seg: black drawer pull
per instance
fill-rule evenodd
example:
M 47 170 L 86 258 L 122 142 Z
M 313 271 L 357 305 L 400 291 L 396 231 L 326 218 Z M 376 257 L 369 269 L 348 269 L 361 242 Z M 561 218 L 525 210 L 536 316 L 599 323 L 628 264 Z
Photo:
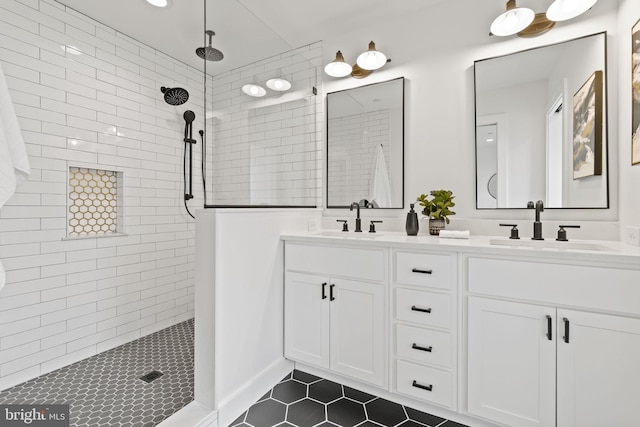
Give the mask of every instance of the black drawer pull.
M 334 294 L 334 290 L 335 284 L 331 284 L 330 287 L 330 301 L 334 301 L 335 299 Z
M 322 282 L 322 298 L 323 300 L 327 298 L 326 292 L 326 288 L 327 284 L 325 281 L 323 284 Z
M 419 346 L 415 343 L 412 344 L 412 349 L 420 350 L 421 351 L 432 352 L 432 346 L 426 347 Z
M 565 325 L 565 334 L 563 338 L 565 343 L 569 343 L 569 335 L 570 323 L 568 318 L 567 320 L 566 316 L 563 320 Z
M 414 311 L 426 313 L 431 313 L 431 308 L 420 308 L 414 305 L 414 306 L 411 307 L 411 310 Z
M 546 315 L 547 323 L 547 332 L 546 337 L 547 335 L 548 340 L 552 341 L 552 317 L 548 315 Z
M 415 380 L 413 380 L 412 386 L 418 388 L 428 391 L 432 391 L 433 387 L 433 385 L 429 385 L 427 386 L 420 384 Z
M 432 274 L 433 271 L 431 270 L 424 270 L 416 268 L 413 268 L 412 271 L 414 273 L 431 274 Z

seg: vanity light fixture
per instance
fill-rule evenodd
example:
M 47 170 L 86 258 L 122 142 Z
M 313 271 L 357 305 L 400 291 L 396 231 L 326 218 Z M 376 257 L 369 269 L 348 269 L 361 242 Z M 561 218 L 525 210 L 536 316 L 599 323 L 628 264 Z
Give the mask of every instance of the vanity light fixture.
M 292 86 L 290 82 L 287 80 L 283 78 L 273 78 L 266 81 L 266 85 L 269 89 L 280 92 L 289 90 Z
M 515 34 L 527 28 L 533 21 L 535 17 L 535 14 L 533 10 L 528 8 L 520 8 L 516 6 L 516 0 L 508 0 L 506 4 L 506 11 L 497 17 L 492 23 L 490 28 L 491 34 L 498 36 L 507 36 Z
M 171 5 L 172 0 L 146 0 L 147 2 L 153 6 L 161 8 L 170 7 Z
M 356 62 L 353 66 L 345 62 L 343 55 L 341 51 L 337 51 L 335 60 L 325 66 L 325 73 L 332 77 L 343 77 L 350 76 L 359 79 L 369 76 L 375 70 L 380 68 L 390 61 L 385 54 L 377 50 L 373 41 L 369 43 L 368 50 L 359 55 Z
M 345 77 L 352 73 L 352 66 L 344 61 L 344 57 L 341 51 L 337 51 L 335 60 L 330 63 L 326 65 L 324 69 L 325 73 L 332 77 Z
M 490 35 L 503 36 L 507 36 L 516 34 L 520 37 L 535 37 L 545 33 L 554 27 L 557 21 L 564 21 L 578 16 L 590 9 L 598 0 L 554 0 L 545 13 L 534 13 L 534 11 L 528 8 L 521 8 L 516 6 L 516 0 L 508 0 L 506 6 L 506 11 L 495 19 L 491 25 L 490 31 Z
M 546 15 L 549 20 L 556 21 L 564 21 L 578 16 L 590 9 L 598 0 L 555 0 L 547 10 Z
M 266 90 L 262 87 L 256 84 L 246 84 L 242 86 L 242 91 L 247 95 L 254 97 L 262 97 L 266 95 Z

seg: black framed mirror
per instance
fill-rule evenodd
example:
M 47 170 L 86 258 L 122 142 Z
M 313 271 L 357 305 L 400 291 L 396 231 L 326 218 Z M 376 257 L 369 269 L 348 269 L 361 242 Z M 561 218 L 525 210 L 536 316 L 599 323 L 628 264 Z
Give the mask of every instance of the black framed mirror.
M 327 163 L 326 176 L 327 208 L 348 208 L 354 201 L 365 207 L 383 209 L 402 209 L 404 197 L 404 77 L 386 81 L 335 92 L 328 93 L 326 97 L 327 117 Z
M 476 208 L 481 209 L 525 208 L 528 200 L 544 200 L 546 208 L 609 208 L 608 179 L 606 33 L 598 33 L 560 43 L 474 62 L 475 92 L 476 155 Z

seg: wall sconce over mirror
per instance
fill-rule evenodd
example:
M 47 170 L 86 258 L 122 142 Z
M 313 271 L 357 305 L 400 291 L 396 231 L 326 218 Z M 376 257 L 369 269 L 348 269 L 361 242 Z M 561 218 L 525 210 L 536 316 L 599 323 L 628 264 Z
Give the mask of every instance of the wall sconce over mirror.
M 555 26 L 556 22 L 569 20 L 578 16 L 591 9 L 598 0 L 554 0 L 545 13 L 535 13 L 532 9 L 525 7 L 517 7 L 516 0 L 508 0 L 506 4 L 506 11 L 498 16 L 492 23 L 490 29 L 490 35 L 503 36 L 517 35 L 526 38 L 539 36 L 549 31 Z
M 372 41 L 368 44 L 368 49 L 357 57 L 356 64 L 352 65 L 346 62 L 342 53 L 340 50 L 336 52 L 336 58 L 330 63 L 326 65 L 324 70 L 327 75 L 338 78 L 349 76 L 360 79 L 368 76 L 374 71 L 383 67 L 386 63 L 390 61 L 385 54 L 377 50 L 374 42 Z

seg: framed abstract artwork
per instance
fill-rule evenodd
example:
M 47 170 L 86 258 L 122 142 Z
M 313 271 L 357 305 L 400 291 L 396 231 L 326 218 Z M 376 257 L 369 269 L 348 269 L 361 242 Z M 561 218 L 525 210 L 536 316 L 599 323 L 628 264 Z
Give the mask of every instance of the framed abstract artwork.
M 602 175 L 603 106 L 603 71 L 598 70 L 591 75 L 573 97 L 573 179 L 577 179 L 595 175 Z
M 631 164 L 640 164 L 640 19 L 632 28 L 632 143 Z

